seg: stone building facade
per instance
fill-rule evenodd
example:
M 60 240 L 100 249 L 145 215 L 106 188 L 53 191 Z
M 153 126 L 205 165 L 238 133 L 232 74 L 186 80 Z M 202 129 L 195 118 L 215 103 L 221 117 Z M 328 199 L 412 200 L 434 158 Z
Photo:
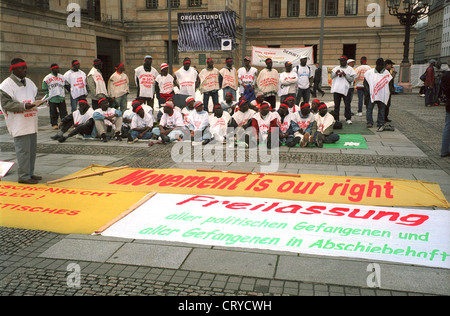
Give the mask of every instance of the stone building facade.
M 38 83 L 47 74 L 51 63 L 58 63 L 63 71 L 69 69 L 73 59 L 80 60 L 82 69 L 88 72 L 94 58 L 100 57 L 105 63 L 104 77 L 108 77 L 120 61 L 125 63 L 128 74 L 133 74 L 132 70 L 142 64 L 145 55 L 152 55 L 155 68 L 159 69 L 160 64 L 168 61 L 168 46 L 169 41 L 167 0 L 0 0 L 0 80 L 9 75 L 8 68 L 12 58 L 21 57 L 29 63 L 29 77 Z M 322 0 L 169 0 L 171 4 L 172 33 L 174 70 L 182 66 L 183 57 L 189 56 L 198 69 L 205 67 L 205 58 L 214 58 L 218 67 L 222 67 L 225 57 L 234 57 L 236 66 L 241 66 L 242 46 L 243 6 L 246 2 L 246 55 L 251 55 L 251 46 L 274 47 L 288 47 L 313 46 L 315 59 L 319 57 L 320 19 Z M 378 57 L 389 58 L 400 64 L 403 53 L 404 27 L 399 24 L 397 18 L 389 15 L 385 0 L 324 0 L 325 6 L 323 57 L 323 65 L 336 65 L 338 56 L 345 54 L 357 60 L 362 56 L 367 56 L 369 64 L 374 64 Z M 178 32 L 176 15 L 180 12 L 204 12 L 232 10 L 236 12 L 236 33 L 237 49 L 230 52 L 211 51 L 177 52 Z M 77 3 L 81 9 L 81 27 L 67 26 L 68 4 Z M 411 53 L 413 49 L 415 31 L 411 37 Z

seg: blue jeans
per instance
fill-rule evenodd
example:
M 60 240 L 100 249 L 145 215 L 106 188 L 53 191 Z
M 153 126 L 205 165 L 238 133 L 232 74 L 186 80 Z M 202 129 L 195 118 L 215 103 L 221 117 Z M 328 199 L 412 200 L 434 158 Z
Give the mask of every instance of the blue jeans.
M 134 130 L 132 130 L 130 134 L 131 134 L 131 137 L 133 140 L 137 138 L 142 139 L 151 139 L 152 135 L 153 135 L 152 132 L 147 131 L 149 132 L 144 133 L 143 137 L 140 138 L 138 137 L 141 132 Z
M 358 113 L 362 113 L 364 97 L 364 89 L 357 89 L 358 101 Z
M 81 99 L 85 99 L 85 96 L 81 96 L 76 98 L 77 99 L 73 99 L 71 95 L 70 96 L 71 112 L 73 112 L 77 110 L 78 101 Z
M 445 155 L 450 153 L 450 112 L 446 112 L 445 120 L 445 124 L 443 132 L 442 139 L 441 155 Z
M 374 103 L 370 102 L 367 108 L 366 117 L 367 124 L 374 124 L 373 117 L 373 110 L 376 104 L 378 106 L 377 125 L 377 127 L 383 126 L 385 123 L 385 107 L 387 106 L 383 103 L 379 101 L 375 101 Z

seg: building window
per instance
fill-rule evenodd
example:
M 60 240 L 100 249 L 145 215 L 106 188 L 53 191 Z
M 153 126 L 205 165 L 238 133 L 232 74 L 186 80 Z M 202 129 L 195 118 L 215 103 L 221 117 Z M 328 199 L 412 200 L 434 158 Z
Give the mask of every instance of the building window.
M 276 18 L 281 16 L 281 0 L 269 0 L 269 17 L 272 18 Z
M 170 2 L 171 8 L 179 8 L 180 6 L 180 0 L 167 0 L 169 5 Z
M 290 17 L 298 17 L 299 15 L 299 0 L 288 0 L 287 6 L 288 4 L 287 11 L 287 16 Z
M 43 9 L 49 9 L 49 0 L 36 0 L 35 2 L 35 6 L 36 6 Z
M 200 7 L 202 4 L 202 0 L 188 0 L 188 6 L 191 7 Z
M 146 0 L 146 8 L 149 9 L 157 9 L 158 7 L 158 0 Z
M 306 0 L 306 16 L 317 16 L 318 14 L 318 0 Z
M 357 15 L 358 5 L 358 1 L 356 0 L 345 0 L 345 15 Z
M 325 3 L 325 15 L 328 16 L 334 16 L 338 15 L 338 0 L 326 0 Z
M 343 55 L 344 55 L 349 59 L 355 59 L 356 57 L 356 44 L 343 44 Z

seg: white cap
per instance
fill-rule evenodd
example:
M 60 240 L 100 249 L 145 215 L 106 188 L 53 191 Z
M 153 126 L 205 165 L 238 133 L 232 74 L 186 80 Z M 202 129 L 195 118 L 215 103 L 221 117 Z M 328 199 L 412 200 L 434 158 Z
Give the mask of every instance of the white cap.
M 347 65 L 348 64 L 352 62 L 356 62 L 355 61 L 354 59 L 348 59 L 347 61 Z

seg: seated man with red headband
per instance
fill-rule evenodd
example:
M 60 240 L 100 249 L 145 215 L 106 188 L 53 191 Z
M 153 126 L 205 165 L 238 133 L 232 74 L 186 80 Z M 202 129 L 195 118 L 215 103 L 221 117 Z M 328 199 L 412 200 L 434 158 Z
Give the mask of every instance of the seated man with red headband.
M 302 102 L 301 109 L 300 107 L 300 112 L 295 112 L 293 115 L 293 128 L 295 132 L 294 134 L 294 138 L 292 142 L 287 144 L 289 147 L 293 147 L 299 143 L 300 143 L 300 147 L 305 147 L 311 142 L 310 137 L 312 131 L 312 127 L 315 120 L 315 116 L 311 113 L 311 109 L 309 103 Z
M 209 116 L 208 112 L 204 111 L 203 106 L 203 102 L 197 101 L 194 105 L 195 110 L 190 113 L 188 118 L 190 134 L 191 134 L 191 140 L 196 143 L 201 141 L 203 146 L 209 143 L 211 139 L 211 134 L 209 128 L 210 127 L 209 120 Z
M 279 145 L 278 135 L 272 140 L 272 132 L 278 132 L 278 125 L 280 118 L 278 113 L 271 111 L 271 105 L 266 101 L 260 106 L 260 111 L 253 116 L 252 121 L 252 125 L 254 133 L 254 137 L 250 138 L 250 142 L 248 144 L 250 148 L 255 146 L 258 144 L 266 144 L 268 148 L 272 148 Z
M 80 99 L 78 102 L 78 110 L 75 111 L 68 115 L 63 118 L 60 124 L 60 131 L 56 135 L 51 137 L 53 140 L 57 140 L 61 143 L 65 142 L 69 138 L 79 134 L 83 136 L 87 137 L 91 136 L 94 128 L 94 121 L 93 116 L 94 110 L 89 106 L 88 102 L 84 99 Z M 71 128 L 73 128 L 67 136 L 63 135 Z
M 320 103 L 318 110 L 320 111 L 314 117 L 315 120 L 312 129 L 311 134 L 315 143 L 317 147 L 322 148 L 324 143 L 334 143 L 340 139 L 339 135 L 334 133 L 333 127 L 334 129 L 335 120 L 334 116 L 329 113 L 328 112 L 327 106 L 324 102 Z
M 136 142 L 140 139 L 145 139 L 147 140 L 152 138 L 152 131 L 154 123 L 154 117 L 144 109 L 143 105 L 135 103 L 133 106 L 133 111 L 135 114 L 131 120 L 129 137 L 128 138 L 128 143 L 132 144 Z
M 110 107 L 110 103 L 106 96 L 101 96 L 98 101 L 99 108 L 94 111 L 93 116 L 95 127 L 97 132 L 97 136 L 100 136 L 102 142 L 108 142 L 108 137 L 112 136 L 115 140 L 120 141 L 122 140 L 121 134 L 122 120 L 122 112 L 119 110 Z
M 185 124 L 184 123 L 183 116 L 180 111 L 175 110 L 175 107 L 172 101 L 167 101 L 164 105 L 164 113 L 161 118 L 160 123 L 158 127 L 153 128 L 152 132 L 153 134 L 153 139 L 161 138 L 163 144 L 169 143 L 176 140 L 180 141 L 183 137 L 186 130 Z

